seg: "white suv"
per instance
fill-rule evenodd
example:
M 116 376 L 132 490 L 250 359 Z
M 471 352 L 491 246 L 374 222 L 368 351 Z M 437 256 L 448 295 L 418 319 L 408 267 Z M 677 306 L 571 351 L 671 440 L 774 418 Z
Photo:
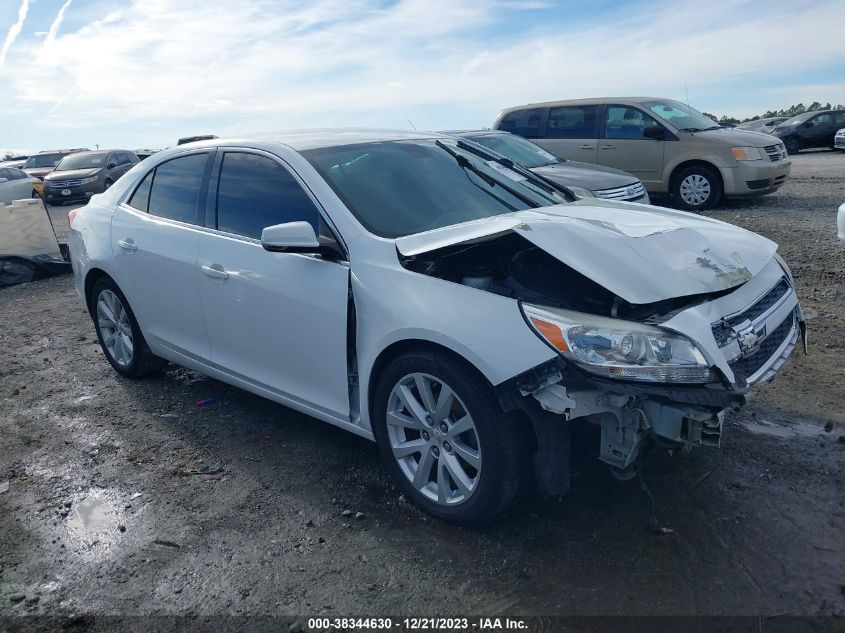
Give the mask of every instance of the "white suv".
M 215 140 L 179 146 L 146 159 L 72 217 L 70 246 L 77 290 L 91 315 L 107 359 L 123 376 L 141 377 L 172 360 L 378 442 L 382 455 L 406 496 L 433 515 L 456 522 L 482 522 L 510 507 L 531 470 L 544 493 L 564 494 L 569 486 L 570 425 L 590 422 L 601 428 L 600 458 L 624 474 L 630 473 L 645 441 L 657 437 L 662 445 L 719 445 L 724 409 L 742 404 L 752 384 L 773 378 L 790 355 L 805 328 L 790 274 L 770 240 L 715 220 L 639 204 L 577 198 L 519 166 L 460 139 L 436 134 L 344 131 L 294 134 L 265 140 Z

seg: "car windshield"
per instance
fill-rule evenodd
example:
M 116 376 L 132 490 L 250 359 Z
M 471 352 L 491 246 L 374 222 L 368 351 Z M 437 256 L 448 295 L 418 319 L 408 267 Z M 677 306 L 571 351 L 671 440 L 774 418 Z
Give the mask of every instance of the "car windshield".
M 107 156 L 105 153 L 99 153 L 97 154 L 75 154 L 66 156 L 56 167 L 56 171 L 61 171 L 83 169 L 90 169 L 103 167 Z
M 306 150 L 301 152 L 363 225 L 376 235 L 393 238 L 521 210 L 564 203 L 565 199 L 553 190 L 535 184 L 522 175 L 492 160 L 488 161 L 460 147 L 454 139 L 426 139 L 376 142 Z
M 62 156 L 59 154 L 37 154 L 29 157 L 24 166 L 25 169 L 33 168 L 54 167 L 61 161 Z
M 483 134 L 475 136 L 464 133 L 463 137 L 481 145 L 527 168 L 535 168 L 560 163 L 561 159 L 548 152 L 539 146 L 521 137 L 510 134 Z
M 807 112 L 809 113 L 804 113 L 791 118 L 785 121 L 781 125 L 784 127 L 796 126 L 801 124 L 811 117 L 815 113 L 811 112 Z
M 674 101 L 652 101 L 645 104 L 650 110 L 654 114 L 679 130 L 685 132 L 697 132 L 708 130 L 721 129 L 717 123 L 702 113 L 682 103 Z

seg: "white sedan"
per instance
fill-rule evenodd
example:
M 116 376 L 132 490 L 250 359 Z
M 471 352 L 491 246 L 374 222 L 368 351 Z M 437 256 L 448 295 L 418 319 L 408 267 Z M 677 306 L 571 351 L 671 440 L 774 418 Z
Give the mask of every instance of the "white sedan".
M 663 446 L 720 444 L 724 409 L 742 405 L 753 384 L 773 379 L 804 335 L 804 322 L 790 275 L 773 242 L 742 229 L 696 215 L 637 204 L 578 198 L 517 165 L 468 142 L 444 135 L 400 132 L 325 131 L 247 140 L 214 140 L 179 146 L 147 158 L 71 218 L 70 248 L 77 290 L 92 317 L 106 357 L 119 374 L 135 378 L 159 370 L 167 360 L 197 370 L 373 440 L 407 498 L 439 518 L 464 523 L 486 522 L 512 505 L 531 476 L 545 494 L 563 495 L 569 488 L 569 435 L 572 425 L 592 423 L 602 431 L 598 456 L 623 476 L 632 473 L 644 442 L 653 437 Z

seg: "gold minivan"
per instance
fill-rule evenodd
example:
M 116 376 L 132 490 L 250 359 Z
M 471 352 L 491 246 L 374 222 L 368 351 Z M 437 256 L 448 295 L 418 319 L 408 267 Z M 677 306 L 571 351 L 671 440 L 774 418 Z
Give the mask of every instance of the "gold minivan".
M 669 99 L 644 97 L 582 99 L 539 103 L 509 108 L 502 111 L 493 128 L 521 135 L 562 158 L 616 168 L 631 173 L 642 181 L 650 194 L 670 194 L 687 210 L 703 210 L 713 207 L 725 196 L 730 198 L 757 196 L 776 191 L 785 181 L 790 171 L 791 162 L 783 143 L 771 135 L 721 127 L 708 117 L 685 104 Z

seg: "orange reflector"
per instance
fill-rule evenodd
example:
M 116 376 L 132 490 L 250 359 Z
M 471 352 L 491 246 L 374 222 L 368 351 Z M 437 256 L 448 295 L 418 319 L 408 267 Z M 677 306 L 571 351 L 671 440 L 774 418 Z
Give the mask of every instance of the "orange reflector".
M 558 326 L 542 320 L 535 317 L 531 317 L 531 322 L 544 337 L 555 347 L 562 352 L 569 352 L 568 347 Z

